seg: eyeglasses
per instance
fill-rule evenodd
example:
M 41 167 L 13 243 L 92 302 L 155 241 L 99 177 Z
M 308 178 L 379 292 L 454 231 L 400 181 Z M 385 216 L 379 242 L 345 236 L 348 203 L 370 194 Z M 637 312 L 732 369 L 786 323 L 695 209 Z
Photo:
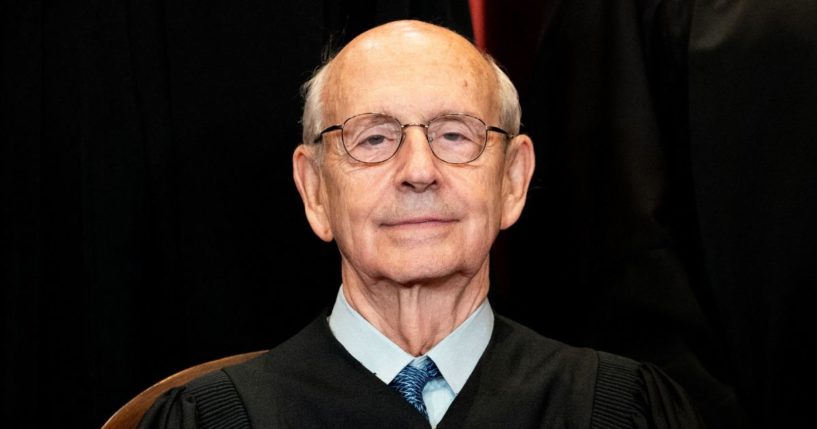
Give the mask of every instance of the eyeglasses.
M 509 138 L 513 137 L 510 133 L 500 128 L 488 125 L 480 119 L 466 114 L 446 114 L 433 118 L 427 124 L 415 123 L 401 124 L 395 117 L 377 113 L 363 113 L 348 118 L 343 123 L 330 126 L 319 133 L 313 143 L 320 143 L 325 133 L 341 130 L 341 137 L 344 148 L 350 157 L 362 163 L 372 164 L 385 162 L 395 155 L 405 137 L 405 129 L 414 126 L 423 127 L 432 152 L 438 158 L 446 163 L 457 164 L 469 163 L 477 159 L 485 149 L 489 130 L 500 133 Z

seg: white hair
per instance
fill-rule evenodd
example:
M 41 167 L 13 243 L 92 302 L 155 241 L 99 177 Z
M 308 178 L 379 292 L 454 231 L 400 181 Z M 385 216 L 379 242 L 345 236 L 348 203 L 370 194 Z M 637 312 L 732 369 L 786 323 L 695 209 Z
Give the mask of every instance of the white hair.
M 323 122 L 323 102 L 322 97 L 329 74 L 329 70 L 332 63 L 331 57 L 324 65 L 317 69 L 311 78 L 303 84 L 301 89 L 304 100 L 304 106 L 302 120 L 302 142 L 306 145 L 312 144 L 326 125 Z M 500 127 L 513 135 L 519 134 L 521 118 L 521 108 L 517 91 L 511 80 L 491 56 L 485 54 L 484 57 L 491 66 L 495 75 L 499 100 L 500 118 Z
M 518 93 L 514 85 L 508 76 L 490 55 L 484 54 L 485 58 L 493 68 L 497 82 L 497 91 L 499 100 L 500 116 L 500 126 L 506 131 L 513 135 L 519 134 L 521 123 L 521 108 Z
M 302 120 L 302 143 L 306 145 L 312 144 L 322 129 L 323 117 L 323 104 L 321 98 L 329 75 L 328 71 L 331 64 L 331 57 L 325 64 L 318 68 L 311 78 L 301 86 L 301 92 L 304 99 L 304 106 Z

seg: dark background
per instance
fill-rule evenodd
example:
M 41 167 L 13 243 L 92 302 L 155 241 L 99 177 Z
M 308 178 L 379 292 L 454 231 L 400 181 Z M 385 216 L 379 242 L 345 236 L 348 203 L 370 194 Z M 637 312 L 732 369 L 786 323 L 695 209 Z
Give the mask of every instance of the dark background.
M 524 130 L 535 139 L 538 167 L 521 222 L 502 234 L 494 249 L 491 299 L 495 309 L 547 335 L 573 344 L 606 349 L 659 364 L 688 389 L 713 427 L 803 427 L 811 415 L 815 367 L 807 352 L 814 344 L 817 221 L 817 6 L 814 2 L 749 0 L 485 1 L 479 9 L 486 20 L 474 34 L 467 1 L 81 1 L 6 0 L 0 7 L 0 120 L 2 195 L 2 409 L 3 427 L 99 427 L 121 404 L 157 380 L 187 366 L 231 354 L 269 348 L 290 336 L 332 302 L 340 282 L 337 251 L 311 234 L 291 177 L 290 155 L 300 137 L 300 86 L 328 53 L 370 26 L 413 16 L 448 26 L 476 40 L 504 65 L 522 93 Z

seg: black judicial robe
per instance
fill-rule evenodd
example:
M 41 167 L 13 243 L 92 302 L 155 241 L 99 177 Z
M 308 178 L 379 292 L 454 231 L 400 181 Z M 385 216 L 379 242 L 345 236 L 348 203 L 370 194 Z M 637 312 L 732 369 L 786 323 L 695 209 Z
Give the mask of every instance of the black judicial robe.
M 454 400 L 437 428 L 702 428 L 698 415 L 680 387 L 655 367 L 618 356 L 585 348 L 575 348 L 544 337 L 504 317 L 497 316 L 490 342 L 464 387 Z M 174 388 L 159 398 L 141 422 L 140 429 L 203 428 L 384 428 L 392 429 L 429 428 L 429 423 L 412 406 L 353 358 L 332 335 L 324 314 L 292 338 L 256 359 L 209 374 L 183 387 Z

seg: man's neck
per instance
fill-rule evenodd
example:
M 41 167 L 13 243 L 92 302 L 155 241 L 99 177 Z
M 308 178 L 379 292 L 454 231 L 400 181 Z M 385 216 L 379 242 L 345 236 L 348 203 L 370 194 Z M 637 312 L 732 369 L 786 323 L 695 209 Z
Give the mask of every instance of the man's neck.
M 344 272 L 343 285 L 344 296 L 351 307 L 388 338 L 408 353 L 415 356 L 423 355 L 453 331 L 475 311 L 487 296 L 489 282 L 488 277 L 488 262 L 474 276 L 453 278 L 442 282 L 428 282 L 406 285 L 383 281 L 369 283 L 361 281 L 360 277 Z

